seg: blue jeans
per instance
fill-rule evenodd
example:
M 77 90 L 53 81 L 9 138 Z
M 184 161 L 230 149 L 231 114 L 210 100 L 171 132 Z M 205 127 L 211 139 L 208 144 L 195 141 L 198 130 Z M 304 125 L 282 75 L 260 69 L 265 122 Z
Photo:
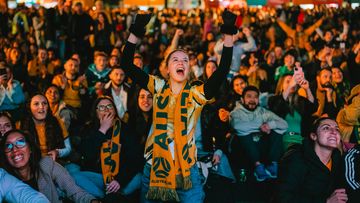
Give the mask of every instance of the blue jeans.
M 197 167 L 196 164 L 190 169 L 190 175 L 192 183 L 192 188 L 188 190 L 179 189 L 175 189 L 179 197 L 181 202 L 190 203 L 200 203 L 204 201 L 205 196 L 201 182 L 201 178 Z M 145 196 L 149 189 L 150 177 L 150 172 L 151 166 L 150 164 L 146 164 L 144 168 L 143 176 L 142 180 L 141 197 L 141 203 L 154 203 L 161 202 L 163 201 L 150 200 L 146 200 Z
M 125 195 L 129 195 L 131 194 L 137 190 L 141 188 L 142 180 L 142 175 L 143 174 L 139 173 L 135 175 L 132 179 L 124 188 L 120 189 L 120 192 L 121 194 L 127 196 Z
M 74 179 L 76 184 L 87 192 L 96 197 L 97 198 L 103 198 L 105 194 L 104 191 L 105 191 L 105 187 L 102 174 L 97 173 L 88 171 L 80 171 L 80 166 L 79 166 L 75 164 L 72 163 L 65 165 L 65 167 L 69 173 L 73 178 Z

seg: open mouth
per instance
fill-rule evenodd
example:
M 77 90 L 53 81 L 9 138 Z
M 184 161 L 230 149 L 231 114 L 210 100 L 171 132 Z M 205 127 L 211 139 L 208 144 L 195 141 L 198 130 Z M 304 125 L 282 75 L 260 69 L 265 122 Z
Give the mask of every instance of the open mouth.
M 177 74 L 181 75 L 182 77 L 185 73 L 185 69 L 181 67 L 176 70 Z

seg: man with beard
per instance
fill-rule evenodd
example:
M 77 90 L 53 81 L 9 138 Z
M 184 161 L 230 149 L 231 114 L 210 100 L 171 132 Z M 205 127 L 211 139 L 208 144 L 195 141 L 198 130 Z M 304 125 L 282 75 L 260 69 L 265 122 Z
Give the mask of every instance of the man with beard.
M 318 73 L 316 79 L 312 85 L 311 83 L 311 89 L 313 94 L 317 98 L 318 104 L 318 109 L 313 115 L 313 116 L 318 117 L 329 117 L 335 119 L 338 111 L 336 107 L 336 94 L 332 85 L 332 73 L 331 69 L 327 68 L 322 68 Z
M 288 127 L 287 122 L 272 112 L 264 108 L 259 106 L 259 90 L 253 86 L 248 86 L 243 90 L 242 99 L 242 104 L 239 104 L 230 114 L 230 124 L 234 135 L 238 149 L 243 149 L 244 152 L 248 157 L 255 168 L 254 173 L 257 181 L 263 181 L 272 178 L 277 178 L 277 164 L 281 156 L 282 142 L 282 134 L 285 133 Z M 267 165 L 265 168 L 265 162 Z
M 66 103 L 67 106 L 71 106 L 73 110 L 75 110 L 76 114 L 79 114 L 80 109 L 82 106 L 82 100 L 81 98 L 85 95 L 87 86 L 88 86 L 86 78 L 84 75 L 79 76 L 79 65 L 78 60 L 77 60 L 73 58 L 69 58 L 64 65 L 64 73 L 56 75 L 53 79 L 52 84 L 56 85 L 57 86 L 61 89 L 63 90 L 63 96 L 62 100 Z
M 109 75 L 110 80 L 105 86 L 104 95 L 109 96 L 112 98 L 116 106 L 117 112 L 119 116 L 122 120 L 126 122 L 127 120 L 127 114 L 126 116 L 127 108 L 128 94 L 130 87 L 124 82 L 125 80 L 125 74 L 123 70 L 118 66 L 114 66 L 116 67 L 113 67 Z

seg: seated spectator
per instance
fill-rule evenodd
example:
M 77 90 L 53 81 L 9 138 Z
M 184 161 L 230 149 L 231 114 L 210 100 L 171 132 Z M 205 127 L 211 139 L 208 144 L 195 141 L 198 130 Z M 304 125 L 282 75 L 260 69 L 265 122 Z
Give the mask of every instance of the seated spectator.
M 267 72 L 259 66 L 258 59 L 255 54 L 254 52 L 252 53 L 251 53 L 244 59 L 245 61 L 244 65 L 248 67 L 246 67 L 246 73 L 247 81 L 249 84 L 249 85 L 257 87 L 261 92 L 265 92 L 263 90 L 267 91 L 268 87 L 267 81 L 268 75 L 267 77 Z M 244 68 L 242 71 L 244 71 L 245 72 Z
M 21 116 L 23 106 L 22 106 L 25 102 L 25 97 L 21 86 L 19 82 L 19 81 L 13 79 L 13 77 L 12 73 L 10 69 L 4 62 L 0 62 L 0 111 L 8 111 L 13 116 L 14 120 L 19 120 Z
M 7 132 L 13 129 L 15 125 L 12 119 L 10 114 L 7 112 L 0 112 L 0 136 L 1 134 L 0 141 L 5 134 Z
M 27 70 L 24 67 L 23 59 L 21 51 L 17 48 L 11 48 L 10 53 L 8 59 L 8 64 L 10 68 L 12 71 L 14 79 L 20 82 L 23 86 L 24 89 L 28 84 L 29 81 L 28 74 Z
M 360 123 L 360 84 L 356 86 L 351 90 L 351 93 L 347 100 L 347 106 L 340 110 L 338 114 L 336 119 L 339 125 L 340 130 L 341 134 L 341 138 L 346 148 L 348 149 L 352 148 L 355 144 L 356 143 L 360 143 L 359 129 Z
M 85 95 L 88 84 L 85 76 L 83 75 L 79 76 L 79 65 L 78 61 L 74 58 L 69 58 L 64 65 L 65 70 L 63 74 L 59 74 L 54 77 L 52 83 L 53 84 L 60 88 L 63 92 L 63 97 L 61 98 L 65 103 L 67 105 L 73 108 L 74 108 L 76 114 L 79 114 L 80 109 L 82 106 L 82 101 L 81 99 L 83 95 Z
M 301 144 L 304 137 L 308 135 L 308 129 L 310 129 L 312 117 L 312 114 L 317 110 L 316 102 L 313 96 L 309 87 L 309 82 L 304 78 L 296 79 L 296 75 L 292 75 L 288 74 L 283 76 L 279 79 L 275 94 L 275 96 L 269 98 L 269 109 L 285 120 L 288 124 L 288 129 L 283 136 L 283 145 L 285 151 L 292 144 L 296 143 Z
M 89 66 L 85 73 L 88 85 L 88 94 L 92 97 L 96 96 L 97 95 L 102 95 L 102 91 L 104 87 L 104 86 L 109 80 L 109 74 L 111 70 L 111 69 L 107 67 L 107 54 L 103 52 L 95 52 L 94 57 L 94 63 L 90 65 Z
M 325 68 L 319 71 L 317 75 L 316 80 L 311 85 L 311 89 L 313 94 L 316 98 L 318 101 L 318 109 L 313 115 L 317 117 L 326 117 L 335 118 L 337 113 L 336 102 L 336 93 L 334 92 L 334 88 L 332 85 L 332 74 L 331 69 Z
M 49 63 L 48 66 L 48 71 L 50 75 L 55 75 L 61 73 L 61 66 L 62 64 L 60 59 L 56 57 L 55 50 L 56 49 L 50 48 L 48 49 L 47 50 L 47 54 Z
M 139 163 L 142 167 L 143 160 L 142 156 L 137 157 L 138 153 L 136 153 L 138 145 L 135 142 L 135 137 L 129 135 L 130 131 L 124 123 L 120 121 L 115 109 L 115 105 L 110 97 L 99 97 L 95 102 L 91 111 L 92 121 L 87 125 L 82 134 L 83 139 L 81 145 L 84 164 L 84 170 L 95 172 L 98 175 L 93 177 L 97 183 L 102 183 L 102 185 L 96 185 L 99 190 L 106 194 L 105 199 L 110 202 L 115 202 L 119 194 L 128 195 L 138 189 L 132 186 L 138 185 L 137 181 L 142 181 L 136 176 L 143 168 L 138 166 Z M 107 159 L 111 159 L 113 166 L 109 166 Z M 109 146 L 110 142 L 113 145 Z
M 76 119 L 76 115 L 72 112 L 60 98 L 61 98 L 58 86 L 52 85 L 47 88 L 45 95 L 49 103 L 49 107 L 51 111 L 53 116 L 54 116 L 58 119 L 62 120 L 67 130 L 69 130 L 69 128 L 73 119 Z
M 295 63 L 296 57 L 296 51 L 292 49 L 286 52 L 283 57 L 283 65 L 276 68 L 275 73 L 274 80 L 277 81 L 278 81 L 280 77 L 286 74 L 293 74 L 294 72 Z
M 71 177 L 64 168 L 49 157 L 46 156 L 41 159 L 41 152 L 35 143 L 31 140 L 31 136 L 21 131 L 15 130 L 11 130 L 5 134 L 4 138 L 1 142 L 2 152 L 1 157 L 6 169 L 13 175 L 23 181 L 34 189 L 39 191 L 47 197 L 52 202 L 62 202 L 59 198 L 57 191 L 57 188 L 64 192 L 69 199 L 75 202 L 98 202 L 96 199 L 77 186 Z
M 49 203 L 49 200 L 42 194 L 36 191 L 26 184 L 14 177 L 8 174 L 4 169 L 0 168 L 0 202 L 17 202 L 38 203 Z
M 277 177 L 277 165 L 282 153 L 281 147 L 282 143 L 282 134 L 285 133 L 288 127 L 287 122 L 272 112 L 264 108 L 259 106 L 259 90 L 253 86 L 249 86 L 244 89 L 242 97 L 242 104 L 239 104 L 230 114 L 230 124 L 234 135 L 237 139 L 237 145 L 245 150 L 246 155 L 250 158 L 251 163 L 255 165 L 255 170 L 254 174 L 258 182 L 264 180 Z M 270 163 L 265 169 L 265 163 Z M 266 159 L 262 159 L 264 155 Z
M 29 60 L 28 66 L 27 68 L 30 81 L 30 86 L 29 93 L 39 91 L 41 92 L 44 91 L 47 85 L 51 81 L 52 77 L 53 76 L 49 74 L 48 69 L 48 58 L 46 49 L 43 47 L 39 47 L 37 57 L 30 61 Z
M 65 126 L 62 121 L 53 116 L 46 97 L 40 94 L 37 94 L 30 99 L 30 105 L 28 110 L 29 114 L 25 118 L 20 121 L 19 125 L 19 129 L 28 132 L 31 140 L 36 143 L 39 147 L 41 151 L 41 156 L 50 156 L 54 161 L 58 158 L 62 158 L 68 156 L 71 150 L 70 140 L 68 136 L 68 132 Z
M 112 98 L 115 104 L 116 109 L 119 116 L 125 123 L 128 119 L 126 113 L 128 108 L 128 104 L 127 106 L 129 96 L 128 95 L 130 88 L 124 81 L 125 81 L 125 74 L 123 70 L 118 66 L 112 68 L 111 71 L 109 75 L 110 81 L 105 85 L 104 94 L 104 95 L 108 96 Z
M 350 84 L 347 79 L 344 78 L 344 75 L 342 69 L 338 67 L 333 67 L 331 68 L 332 74 L 332 83 L 334 87 L 334 90 L 336 94 L 336 106 L 338 109 L 342 109 L 344 107 L 346 99 L 349 96 L 350 92 Z
M 294 146 L 287 153 L 280 163 L 278 186 L 278 191 L 275 198 L 275 202 L 346 202 L 348 198 L 344 188 L 339 188 L 337 184 L 338 175 L 341 164 L 341 157 L 340 153 L 337 149 L 340 143 L 340 133 L 339 128 L 336 122 L 329 118 L 320 118 L 314 122 L 310 136 L 305 139 L 302 145 Z

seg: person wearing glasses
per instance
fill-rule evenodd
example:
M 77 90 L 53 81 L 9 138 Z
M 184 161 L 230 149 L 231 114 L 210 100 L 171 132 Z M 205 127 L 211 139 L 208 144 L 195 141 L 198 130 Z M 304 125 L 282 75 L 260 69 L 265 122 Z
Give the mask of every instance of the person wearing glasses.
M 57 190 L 63 191 L 67 198 L 75 202 L 79 202 L 83 203 L 88 202 L 94 203 L 99 201 L 94 197 L 86 192 L 76 185 L 74 181 L 65 169 L 59 164 L 47 156 L 41 158 L 41 152 L 35 143 L 27 133 L 17 130 L 11 130 L 4 135 L 4 139 L 0 142 L 1 150 L 2 148 L 1 157 L 2 163 L 4 163 L 4 167 L 9 173 L 43 194 L 53 203 L 61 203 L 62 201 L 59 197 Z
M 97 174 L 91 179 L 97 183 L 97 188 L 102 191 L 105 197 L 105 202 L 114 202 L 119 201 L 120 195 L 125 196 L 133 192 L 133 190 L 129 190 L 132 186 L 136 178 L 133 178 L 143 169 L 137 165 L 141 164 L 141 158 L 136 157 L 138 144 L 136 144 L 134 135 L 133 137 L 129 130 L 130 130 L 125 123 L 120 120 L 113 101 L 110 97 L 102 96 L 95 100 L 91 112 L 91 121 L 86 126 L 81 134 L 82 136 L 82 142 L 80 148 L 83 158 L 83 170 L 94 172 Z

